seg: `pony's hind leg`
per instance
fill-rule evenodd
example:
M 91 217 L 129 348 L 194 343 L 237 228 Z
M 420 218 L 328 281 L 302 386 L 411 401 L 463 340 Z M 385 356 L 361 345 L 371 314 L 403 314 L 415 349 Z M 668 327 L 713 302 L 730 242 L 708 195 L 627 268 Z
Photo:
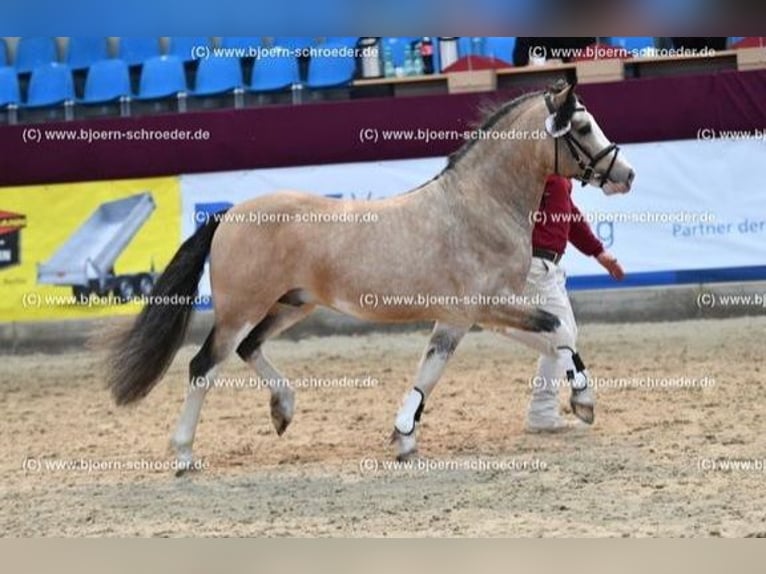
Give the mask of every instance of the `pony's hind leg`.
M 416 377 L 416 382 L 412 390 L 406 395 L 396 418 L 392 441 L 395 445 L 398 460 L 404 460 L 416 453 L 416 427 L 428 398 L 439 380 L 449 359 L 469 327 L 448 325 L 437 322 L 434 328 L 430 339 L 421 359 Z
M 176 476 L 180 476 L 185 472 L 193 468 L 193 443 L 201 411 L 207 392 L 214 383 L 216 367 L 227 357 L 241 336 L 238 332 L 214 327 L 209 334 L 204 343 L 189 365 L 189 384 L 183 407 L 173 435 L 171 439 L 171 445 L 175 451 L 177 464 Z
M 277 335 L 304 318 L 314 309 L 315 305 L 299 303 L 293 304 L 288 303 L 284 304 L 278 303 L 271 309 L 266 317 L 246 336 L 237 349 L 237 354 L 253 368 L 260 379 L 270 389 L 270 407 L 272 422 L 278 435 L 283 435 L 293 418 L 295 405 L 295 392 L 289 383 L 269 361 L 265 356 L 262 349 L 262 345 L 267 339 Z

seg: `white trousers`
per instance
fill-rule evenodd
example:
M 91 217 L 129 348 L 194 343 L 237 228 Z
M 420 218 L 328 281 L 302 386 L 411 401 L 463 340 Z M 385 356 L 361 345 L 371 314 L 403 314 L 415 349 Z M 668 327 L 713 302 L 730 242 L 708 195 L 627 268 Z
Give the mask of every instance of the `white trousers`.
M 565 285 L 566 275 L 562 267 L 544 259 L 533 257 L 525 288 L 524 295 L 528 300 L 539 302 L 538 306 L 559 318 L 561 324 L 553 333 L 536 333 L 511 329 L 503 330 L 504 334 L 540 352 L 536 377 L 531 381 L 532 393 L 528 414 L 529 418 L 555 419 L 559 417 L 558 392 L 561 386 L 565 386 L 567 371 L 576 369 L 571 355 L 576 352 L 577 326 Z

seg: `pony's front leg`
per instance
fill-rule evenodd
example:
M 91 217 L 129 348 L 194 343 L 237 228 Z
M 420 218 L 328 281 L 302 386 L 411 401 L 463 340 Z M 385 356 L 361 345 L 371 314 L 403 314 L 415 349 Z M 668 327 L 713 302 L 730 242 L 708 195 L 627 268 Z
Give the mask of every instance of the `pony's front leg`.
M 402 405 L 396 417 L 392 441 L 395 445 L 398 460 L 404 460 L 417 452 L 416 439 L 416 426 L 419 421 L 427 399 L 436 385 L 450 357 L 469 328 L 448 325 L 437 322 L 420 362 L 414 387 L 405 397 Z

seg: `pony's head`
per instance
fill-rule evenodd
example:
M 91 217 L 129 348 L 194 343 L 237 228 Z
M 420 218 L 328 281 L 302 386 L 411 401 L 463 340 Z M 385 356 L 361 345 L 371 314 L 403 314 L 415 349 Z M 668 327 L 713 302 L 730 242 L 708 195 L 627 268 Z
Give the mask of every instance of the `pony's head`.
M 545 124 L 546 131 L 554 141 L 554 171 L 560 175 L 577 179 L 586 184 L 590 184 L 602 188 L 605 194 L 624 193 L 629 191 L 635 176 L 634 169 L 627 161 L 617 145 L 610 142 L 594 118 L 575 95 L 574 86 L 563 82 L 549 89 L 544 95 L 548 113 Z

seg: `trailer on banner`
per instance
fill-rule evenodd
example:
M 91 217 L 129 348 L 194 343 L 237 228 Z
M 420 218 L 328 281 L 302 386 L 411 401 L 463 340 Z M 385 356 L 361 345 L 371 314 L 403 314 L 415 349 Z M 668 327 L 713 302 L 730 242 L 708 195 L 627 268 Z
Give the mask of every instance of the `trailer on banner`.
M 40 284 L 70 286 L 77 301 L 85 302 L 93 294 L 102 297 L 112 294 L 120 301 L 126 302 L 138 296 L 150 294 L 157 276 L 151 263 L 149 270 L 137 273 L 119 274 L 115 272 L 115 263 L 157 207 L 150 191 L 117 200 L 102 203 L 76 231 L 61 245 L 47 262 L 38 265 L 36 281 Z

